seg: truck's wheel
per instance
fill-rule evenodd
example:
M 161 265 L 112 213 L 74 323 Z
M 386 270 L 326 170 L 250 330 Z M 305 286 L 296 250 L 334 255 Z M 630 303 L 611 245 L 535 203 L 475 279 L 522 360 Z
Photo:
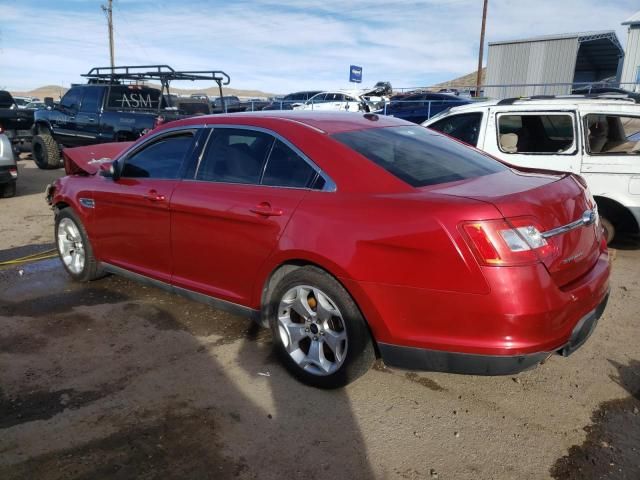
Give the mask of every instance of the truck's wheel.
M 37 166 L 42 169 L 52 169 L 59 168 L 61 165 L 60 151 L 56 142 L 52 136 L 48 134 L 40 134 L 34 136 L 32 140 L 32 154 Z
M 16 181 L 14 180 L 3 186 L 0 186 L 0 196 L 3 198 L 7 198 L 14 197 L 16 194 Z

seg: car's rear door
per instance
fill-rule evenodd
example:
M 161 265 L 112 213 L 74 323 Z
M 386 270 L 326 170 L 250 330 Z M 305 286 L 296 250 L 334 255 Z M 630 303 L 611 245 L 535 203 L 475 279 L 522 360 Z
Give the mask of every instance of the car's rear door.
M 170 220 L 169 203 L 181 175 L 181 170 L 184 159 L 190 156 L 195 146 L 196 129 L 177 129 L 153 137 L 119 160 L 118 169 L 121 175 L 115 180 L 106 177 L 98 181 L 94 194 L 95 219 L 91 236 L 95 239 L 98 256 L 104 262 L 169 283 L 172 270 L 170 239 Z
M 316 176 L 316 171 L 295 147 L 265 131 L 250 128 L 216 126 L 211 132 L 197 165 L 193 167 L 192 180 L 185 179 L 176 189 L 171 200 L 171 231 L 174 271 L 172 283 L 176 286 L 251 307 L 250 300 L 255 276 L 259 268 L 276 246 L 288 222 Z
M 489 136 L 492 129 L 488 127 L 484 147 L 485 151 L 496 156 L 513 165 L 579 173 L 581 161 L 579 154 L 578 132 L 575 111 L 524 111 L 518 110 L 497 112 L 494 118 L 494 135 Z

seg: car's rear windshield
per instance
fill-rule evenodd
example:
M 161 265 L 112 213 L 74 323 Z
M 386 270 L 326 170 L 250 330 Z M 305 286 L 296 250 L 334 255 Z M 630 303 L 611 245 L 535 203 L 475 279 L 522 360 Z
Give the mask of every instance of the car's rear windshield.
M 507 167 L 495 160 L 442 135 L 419 126 L 402 126 L 398 127 L 376 128 L 336 133 L 332 137 L 372 161 L 403 181 L 414 187 L 421 187 L 482 176 L 505 170 Z

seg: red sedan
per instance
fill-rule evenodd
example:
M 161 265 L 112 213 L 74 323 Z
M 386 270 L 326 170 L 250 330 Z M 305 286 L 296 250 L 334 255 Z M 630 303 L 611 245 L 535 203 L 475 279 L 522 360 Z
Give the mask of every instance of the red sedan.
M 272 330 L 275 347 L 287 368 L 304 383 L 329 388 L 344 385 L 367 371 L 377 355 L 392 367 L 489 375 L 511 374 L 534 366 L 556 351 L 567 356 L 587 339 L 604 309 L 608 297 L 609 261 L 596 207 L 581 177 L 550 171 L 518 170 L 435 132 L 394 118 L 365 114 L 294 112 L 264 112 L 193 118 L 167 124 L 133 143 L 108 144 L 64 150 L 66 175 L 49 188 L 48 198 L 55 211 L 57 246 L 64 265 L 73 280 L 91 281 L 109 272 L 140 280 L 235 313 L 246 314 Z

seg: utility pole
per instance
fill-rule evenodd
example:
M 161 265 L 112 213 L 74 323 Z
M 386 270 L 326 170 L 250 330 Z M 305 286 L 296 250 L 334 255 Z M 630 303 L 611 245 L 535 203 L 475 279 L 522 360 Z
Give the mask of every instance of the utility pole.
M 477 74 L 476 85 L 476 97 L 480 97 L 480 91 L 482 84 L 482 74 L 483 52 L 484 42 L 486 22 L 487 11 L 488 5 L 488 0 L 484 0 L 482 22 L 480 38 L 479 53 Z
M 113 30 L 112 7 L 112 0 L 108 0 L 108 6 L 102 5 L 101 8 L 105 13 L 107 17 L 109 36 L 110 56 L 110 60 L 111 68 L 113 69 L 115 65 L 114 60 L 114 51 Z

